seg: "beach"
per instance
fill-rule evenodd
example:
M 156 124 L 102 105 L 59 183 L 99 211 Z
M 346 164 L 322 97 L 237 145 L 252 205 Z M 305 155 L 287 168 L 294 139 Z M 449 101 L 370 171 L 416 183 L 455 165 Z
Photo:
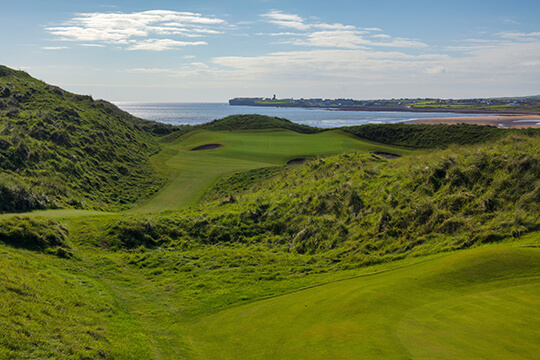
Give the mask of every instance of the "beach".
M 422 124 L 465 124 L 488 125 L 504 128 L 540 128 L 540 115 L 502 115 L 500 116 L 487 116 L 465 117 L 432 118 L 418 119 L 408 121 L 407 123 Z

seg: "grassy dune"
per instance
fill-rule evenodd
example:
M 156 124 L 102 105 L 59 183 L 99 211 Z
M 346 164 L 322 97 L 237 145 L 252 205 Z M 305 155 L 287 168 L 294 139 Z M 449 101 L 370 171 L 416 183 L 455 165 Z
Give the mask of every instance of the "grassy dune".
M 230 309 L 203 320 L 193 328 L 190 339 L 202 359 L 391 359 L 454 359 L 459 358 L 532 359 L 540 352 L 540 250 L 536 248 L 517 248 L 500 247 L 479 249 L 455 254 L 394 270 L 332 283 Z

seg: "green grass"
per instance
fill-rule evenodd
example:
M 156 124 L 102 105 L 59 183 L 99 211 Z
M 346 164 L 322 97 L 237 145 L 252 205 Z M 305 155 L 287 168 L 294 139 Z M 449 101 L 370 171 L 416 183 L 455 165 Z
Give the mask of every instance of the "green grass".
M 364 139 L 341 130 L 324 131 L 258 115 L 234 116 L 202 126 L 173 128 L 132 118 L 110 104 L 66 92 L 31 78 L 26 74 L 0 67 L 0 211 L 20 211 L 0 215 L 0 359 L 95 359 L 306 358 L 533 358 L 539 351 L 539 254 L 540 154 L 537 134 L 533 130 L 495 141 L 506 132 L 477 127 L 368 127 L 351 131 Z M 453 144 L 476 144 L 442 151 L 413 150 L 387 144 L 424 148 Z M 388 161 L 370 153 L 378 151 L 407 156 Z M 219 150 L 189 151 L 204 144 L 222 144 Z M 303 166 L 285 166 L 293 158 L 312 158 Z M 443 255 L 456 249 L 472 249 Z
M 113 105 L 104 101 L 95 101 L 89 96 L 76 95 L 44 83 L 23 72 L 0 67 L 0 162 L 0 212 L 24 212 L 35 210 L 67 208 L 101 210 L 124 210 L 155 193 L 163 182 L 162 174 L 150 165 L 149 157 L 160 151 L 152 132 L 173 131 L 166 126 L 136 118 L 120 110 Z
M 503 247 L 468 251 L 385 272 L 332 283 L 226 310 L 201 321 L 192 329 L 189 339 L 202 359 L 397 359 L 420 358 L 454 359 L 458 358 L 523 359 L 534 358 L 540 351 L 540 312 L 538 308 L 540 297 L 540 250 L 533 248 L 510 248 Z
M 175 210 L 197 204 L 217 180 L 225 175 L 252 169 L 286 164 L 288 160 L 301 157 L 312 158 L 348 152 L 370 152 L 379 151 L 395 153 L 403 155 L 415 153 L 412 151 L 397 147 L 383 145 L 361 140 L 339 130 L 335 130 L 314 134 L 306 134 L 280 129 L 268 130 L 238 131 L 232 132 L 199 130 L 191 132 L 170 142 L 162 142 L 163 150 L 153 158 L 155 167 L 169 170 L 169 180 L 161 191 L 147 202 L 136 208 L 134 212 L 156 212 L 168 210 Z M 215 143 L 223 145 L 221 149 L 197 151 L 189 151 L 197 146 Z
M 524 130 L 506 129 L 502 129 L 491 126 L 485 126 L 465 124 L 446 125 L 446 124 L 429 125 L 417 124 L 390 124 L 378 125 L 366 124 L 368 125 L 344 127 L 342 129 L 363 139 L 370 140 L 375 142 L 407 147 L 412 148 L 446 148 L 451 145 L 467 145 L 491 142 L 507 136 L 511 133 L 532 133 L 540 134 L 540 131 L 533 129 Z

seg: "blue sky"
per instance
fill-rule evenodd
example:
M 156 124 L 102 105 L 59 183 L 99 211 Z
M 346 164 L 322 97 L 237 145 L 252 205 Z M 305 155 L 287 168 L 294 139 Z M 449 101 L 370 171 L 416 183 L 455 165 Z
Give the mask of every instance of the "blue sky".
M 304 97 L 372 99 L 376 98 L 427 97 L 458 98 L 535 95 L 540 94 L 540 1 L 486 1 L 482 0 L 428 1 L 284 1 L 276 0 L 234 1 L 199 0 L 195 1 L 81 1 L 77 0 L 9 1 L 0 0 L 2 10 L 0 63 L 14 68 L 23 69 L 36 77 L 74 92 L 115 101 L 181 102 L 224 102 L 233 97 L 252 96 Z

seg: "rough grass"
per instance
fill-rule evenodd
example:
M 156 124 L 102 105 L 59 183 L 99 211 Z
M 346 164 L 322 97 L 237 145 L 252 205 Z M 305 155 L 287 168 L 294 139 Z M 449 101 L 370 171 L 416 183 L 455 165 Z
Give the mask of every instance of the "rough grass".
M 517 237 L 540 228 L 539 212 L 540 164 L 538 139 L 519 136 L 513 136 L 495 143 L 468 148 L 453 149 L 428 155 L 390 160 L 363 154 L 340 155 L 311 161 L 302 166 L 281 170 L 265 180 L 253 182 L 251 178 L 237 175 L 220 182 L 208 196 L 217 200 L 196 208 L 158 216 L 136 216 L 119 220 L 108 233 L 109 243 L 121 248 L 126 244 L 128 248 L 143 246 L 152 248 L 207 244 L 260 244 L 303 254 L 328 254 L 339 258 L 344 267 L 353 267 L 463 248 L 502 240 L 509 237 Z
M 360 126 L 342 127 L 343 130 L 364 139 L 387 144 L 416 148 L 446 148 L 451 145 L 465 145 L 478 144 L 496 140 L 509 135 L 511 133 L 533 133 L 540 134 L 539 130 L 518 130 L 502 129 L 490 126 L 486 126 L 463 124 L 450 125 L 440 124 L 436 125 L 410 124 L 395 124 L 373 125 L 369 124 Z
M 68 243 L 68 231 L 62 224 L 57 221 L 49 219 L 37 219 L 29 218 L 14 217 L 0 220 L 0 242 L 16 247 L 39 251 L 43 251 L 55 254 L 62 257 L 71 257 L 70 247 Z
M 162 181 L 162 174 L 150 165 L 149 157 L 160 149 L 150 133 L 159 132 L 160 126 L 134 117 L 103 101 L 95 101 L 89 96 L 75 95 L 35 79 L 24 72 L 3 68 L 4 75 L 0 79 L 0 212 L 18 212 L 39 209 L 69 208 L 88 209 L 124 209 L 156 192 Z
M 200 127 L 207 130 L 220 131 L 260 130 L 275 129 L 284 129 L 300 133 L 309 134 L 320 132 L 322 129 L 317 128 L 295 123 L 283 118 L 271 117 L 254 114 L 248 115 L 234 115 L 205 124 L 201 125 Z

